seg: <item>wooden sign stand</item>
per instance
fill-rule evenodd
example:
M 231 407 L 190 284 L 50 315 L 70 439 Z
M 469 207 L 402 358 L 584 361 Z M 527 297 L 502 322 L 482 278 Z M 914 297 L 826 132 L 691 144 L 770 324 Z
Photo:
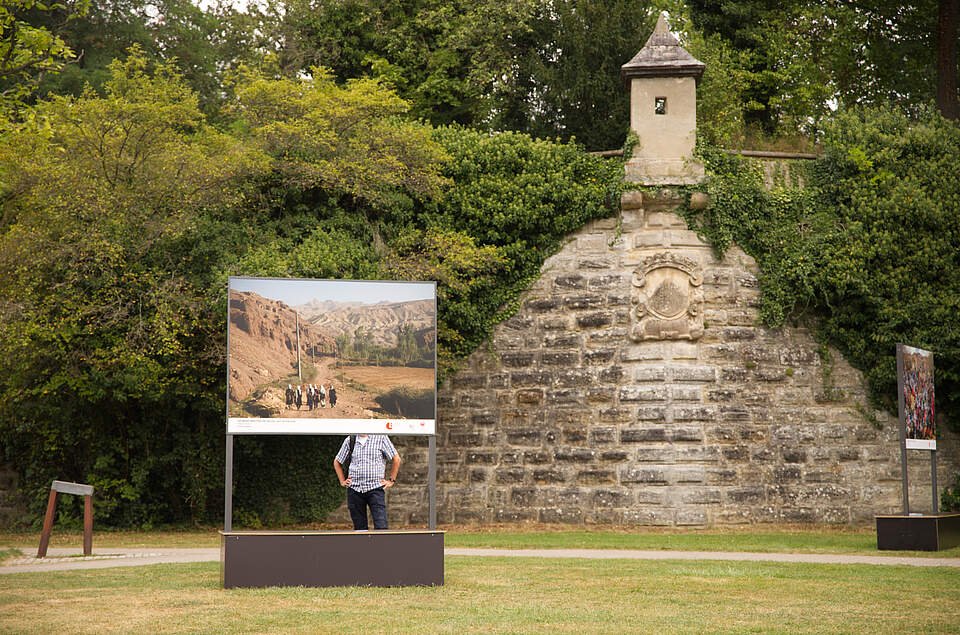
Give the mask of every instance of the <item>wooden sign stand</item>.
M 84 519 L 83 556 L 89 556 L 92 552 L 92 544 L 93 522 L 92 504 L 93 486 L 89 485 L 54 480 L 51 486 L 37 558 L 42 558 L 46 555 L 52 531 L 55 514 L 57 497 L 58 492 L 84 496 Z

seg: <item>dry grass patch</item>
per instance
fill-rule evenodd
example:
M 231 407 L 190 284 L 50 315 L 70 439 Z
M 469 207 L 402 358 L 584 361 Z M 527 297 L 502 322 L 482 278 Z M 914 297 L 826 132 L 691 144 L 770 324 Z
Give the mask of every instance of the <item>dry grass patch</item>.
M 170 565 L 50 574 L 0 575 L 0 632 L 90 632 L 315 633 L 319 632 L 502 633 L 745 632 L 956 632 L 960 619 L 960 570 L 944 568 L 818 565 L 775 563 L 485 558 L 447 557 L 446 583 L 443 587 L 221 590 L 217 564 Z

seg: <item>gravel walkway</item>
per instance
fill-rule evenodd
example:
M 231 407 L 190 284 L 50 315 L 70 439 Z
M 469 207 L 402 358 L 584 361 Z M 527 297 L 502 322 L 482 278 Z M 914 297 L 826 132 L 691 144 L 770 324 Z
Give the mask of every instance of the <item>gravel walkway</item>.
M 837 564 L 857 564 L 932 567 L 960 567 L 960 558 L 950 558 L 867 555 L 679 551 L 563 549 L 502 549 L 449 547 L 444 549 L 447 556 L 521 557 L 554 558 L 677 560 L 705 560 Z M 49 548 L 47 558 L 39 559 L 29 555 L 5 560 L 0 567 L 0 575 L 27 572 L 43 572 L 145 565 L 168 563 L 220 562 L 220 548 L 199 548 L 111 549 L 97 550 L 90 556 L 82 556 L 79 548 Z

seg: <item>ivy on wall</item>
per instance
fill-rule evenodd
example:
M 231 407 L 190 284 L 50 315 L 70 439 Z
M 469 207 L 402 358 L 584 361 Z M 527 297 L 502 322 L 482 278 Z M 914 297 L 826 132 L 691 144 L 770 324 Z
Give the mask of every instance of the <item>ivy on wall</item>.
M 960 163 L 960 127 L 929 109 L 912 118 L 896 110 L 884 108 L 840 113 L 826 125 L 823 140 L 826 155 L 808 165 L 805 188 L 781 186 L 766 191 L 758 164 L 706 148 L 702 153 L 711 177 L 705 186 L 712 202 L 705 211 L 684 210 L 688 222 L 722 254 L 734 242 L 755 259 L 761 271 L 761 320 L 771 326 L 802 322 L 811 325 L 821 342 L 836 347 L 868 380 L 872 405 L 897 413 L 895 346 L 899 342 L 934 351 L 938 413 L 955 429 L 960 428 L 958 381 L 960 373 L 960 184 L 955 167 Z

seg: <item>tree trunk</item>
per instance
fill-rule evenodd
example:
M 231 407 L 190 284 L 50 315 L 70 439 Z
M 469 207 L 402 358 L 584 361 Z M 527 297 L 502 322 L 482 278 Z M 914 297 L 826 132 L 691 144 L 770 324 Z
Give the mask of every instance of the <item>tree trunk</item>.
M 958 30 L 958 9 L 960 9 L 960 0 L 939 0 L 938 27 L 937 98 L 937 105 L 942 115 L 946 118 L 954 120 L 960 119 L 960 103 L 958 103 L 957 81 L 958 69 L 957 44 Z

